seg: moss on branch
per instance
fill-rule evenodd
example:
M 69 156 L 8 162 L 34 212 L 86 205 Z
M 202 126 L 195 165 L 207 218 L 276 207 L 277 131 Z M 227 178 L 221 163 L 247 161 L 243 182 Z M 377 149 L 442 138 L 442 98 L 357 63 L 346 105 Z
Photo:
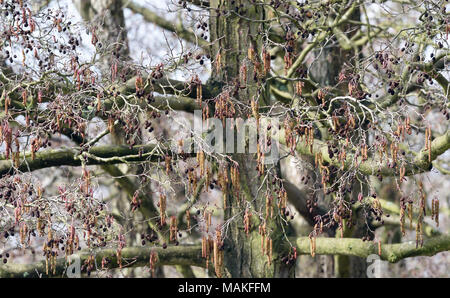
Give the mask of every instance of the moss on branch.
M 132 148 L 122 145 L 104 145 L 92 147 L 85 153 L 86 157 L 86 165 L 114 164 L 132 162 L 155 162 L 160 160 L 161 155 L 154 152 L 156 145 L 153 144 L 149 145 L 139 145 Z M 15 169 L 22 172 L 31 171 L 56 166 L 79 166 L 82 164 L 80 152 L 74 149 L 69 148 L 65 149 L 50 149 L 36 152 L 34 160 L 29 152 L 25 155 L 20 155 L 20 165 Z M 9 174 L 13 174 L 14 167 L 12 160 L 5 160 L 3 154 L 0 158 L 0 177 Z
M 134 247 L 124 248 L 121 253 L 122 255 L 122 264 L 123 268 L 149 266 L 150 253 L 154 252 L 157 253 L 158 259 L 156 266 L 171 265 L 187 265 L 192 266 L 205 267 L 206 263 L 201 254 L 201 246 L 196 246 L 187 245 L 185 246 L 170 246 L 165 249 L 158 247 Z M 0 278 L 36 278 L 41 276 L 48 277 L 64 277 L 67 269 L 69 265 L 65 258 L 58 258 L 56 264 L 55 274 L 46 275 L 46 261 L 40 261 L 33 264 L 10 264 L 0 265 Z M 105 268 L 113 269 L 119 267 L 117 260 L 116 250 L 110 249 L 104 249 L 94 253 L 87 252 L 78 254 L 81 267 L 90 256 L 95 256 L 96 267 L 101 270 L 102 259 L 106 257 L 109 261 Z
M 439 156 L 450 149 L 450 131 L 446 131 L 444 134 L 434 139 L 431 144 L 431 153 L 429 156 L 429 149 L 423 148 L 416 157 L 405 164 L 405 176 L 412 175 L 424 172 L 430 171 L 432 167 L 432 162 Z M 390 176 L 399 175 L 399 172 L 397 168 L 391 168 L 388 164 L 387 160 L 380 161 L 380 159 L 372 157 L 362 163 L 361 158 L 355 158 L 354 154 L 350 152 L 347 152 L 347 157 L 344 163 L 344 168 L 349 169 L 353 167 L 361 173 L 365 175 L 376 175 L 379 173 L 385 176 Z M 300 154 L 313 156 L 317 153 L 321 153 L 324 161 L 341 168 L 342 164 L 336 157 L 331 159 L 328 154 L 328 147 L 325 142 L 318 140 L 314 140 L 312 151 L 309 146 L 304 142 L 297 142 L 296 151 Z M 281 144 L 286 144 L 284 130 L 280 131 L 280 136 L 279 140 Z
M 415 241 L 411 241 L 397 244 L 389 244 L 381 245 L 381 259 L 394 263 L 399 261 L 405 258 L 419 256 L 431 256 L 441 252 L 450 250 L 450 235 L 443 235 L 427 239 L 421 247 L 416 248 L 416 244 Z M 340 255 L 355 256 L 365 258 L 372 254 L 378 254 L 378 243 L 370 241 L 362 241 L 361 239 L 347 238 L 316 238 L 316 254 L 333 255 Z M 301 237 L 294 240 L 297 246 L 298 253 L 303 254 L 310 254 L 310 239 L 307 237 Z

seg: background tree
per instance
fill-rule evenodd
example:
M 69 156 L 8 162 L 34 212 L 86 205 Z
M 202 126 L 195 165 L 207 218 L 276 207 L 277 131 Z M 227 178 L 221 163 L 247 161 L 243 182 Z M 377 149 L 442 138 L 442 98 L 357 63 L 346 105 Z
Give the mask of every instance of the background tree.
M 447 1 L 263 1 L 249 0 L 173 1 L 157 8 L 146 2 L 103 0 L 99 1 L 77 0 L 73 2 L 0 0 L 0 106 L 0 137 L 2 154 L 0 158 L 0 277 L 63 276 L 75 255 L 80 257 L 83 274 L 102 276 L 204 276 L 230 277 L 367 276 L 367 257 L 373 254 L 394 263 L 413 256 L 431 256 L 450 249 L 448 230 L 448 194 L 441 190 L 447 185 L 449 137 L 448 128 L 448 30 Z M 203 120 L 211 133 L 222 123 L 236 134 L 245 132 L 240 119 L 253 119 L 257 136 L 256 152 L 238 153 L 236 144 L 228 151 L 217 150 L 220 139 L 209 139 L 208 133 L 195 131 L 189 123 Z M 280 159 L 268 164 L 265 152 L 278 147 Z M 245 137 L 249 150 L 252 144 L 251 133 Z

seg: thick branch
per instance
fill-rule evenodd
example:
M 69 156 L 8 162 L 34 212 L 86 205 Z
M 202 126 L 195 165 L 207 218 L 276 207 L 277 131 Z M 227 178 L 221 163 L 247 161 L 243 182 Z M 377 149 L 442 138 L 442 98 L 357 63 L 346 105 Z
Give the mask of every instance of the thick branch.
M 185 246 L 171 246 L 165 249 L 158 247 L 131 247 L 122 249 L 122 264 L 123 268 L 149 266 L 149 259 L 151 251 L 157 253 L 158 259 L 156 266 L 169 265 L 188 265 L 192 266 L 205 267 L 206 263 L 201 254 L 201 246 L 196 246 L 187 245 Z M 33 264 L 12 264 L 0 265 L 0 278 L 32 278 L 41 276 L 46 276 L 46 264 L 44 260 Z M 89 256 L 94 255 L 97 266 L 100 270 L 103 257 L 108 258 L 109 262 L 106 268 L 119 268 L 115 249 L 105 249 L 91 254 L 87 252 L 79 255 L 80 259 L 80 263 L 82 266 Z M 65 258 L 59 258 L 56 263 L 56 268 L 55 275 L 51 274 L 49 267 L 49 276 L 63 276 L 69 264 L 67 263 Z
M 431 144 L 431 155 L 424 147 L 415 158 L 405 163 L 405 176 L 417 174 L 431 170 L 432 162 L 439 156 L 445 152 L 450 148 L 450 130 L 433 140 Z M 344 168 L 347 169 L 353 167 L 357 168 L 359 172 L 365 175 L 376 175 L 380 173 L 385 176 L 393 176 L 398 174 L 396 168 L 391 168 L 388 163 L 388 160 L 379 161 L 379 158 L 370 158 L 362 163 L 360 158 L 355 158 L 354 154 L 347 154 L 347 157 L 344 163 Z M 321 153 L 323 160 L 338 167 L 342 167 L 342 163 L 336 158 L 331 159 L 328 154 L 328 148 L 326 143 L 318 140 L 314 140 L 314 144 L 312 150 L 310 150 L 310 146 L 303 142 L 298 142 L 296 149 L 298 153 L 306 155 L 313 156 L 317 153 Z M 280 143 L 285 144 L 285 140 L 284 131 L 280 131 Z
M 419 256 L 432 256 L 440 252 L 446 251 L 450 250 L 450 235 L 444 235 L 425 240 L 423 246 L 416 248 L 416 244 L 415 241 L 411 241 L 397 244 L 389 244 L 381 245 L 381 259 L 394 263 L 399 261 L 405 258 Z M 355 256 L 365 258 L 372 254 L 378 254 L 378 243 L 370 241 L 362 241 L 361 239 L 347 238 L 316 238 L 316 254 L 335 255 L 340 255 Z M 310 239 L 307 237 L 296 238 L 295 242 L 297 246 L 297 252 L 301 254 L 310 254 Z
M 183 27 L 181 23 L 177 25 L 169 21 L 148 9 L 131 1 L 125 1 L 125 6 L 131 10 L 135 13 L 141 14 L 146 21 L 153 23 L 158 26 L 162 28 L 175 33 L 181 38 L 185 40 L 194 44 L 197 44 L 204 49 L 208 49 L 208 44 L 205 40 L 198 38 L 192 30 L 187 29 Z
M 144 91 L 147 93 L 154 91 L 163 94 L 174 94 L 192 98 L 196 99 L 197 95 L 197 89 L 195 85 L 185 82 L 167 78 L 166 75 L 160 79 L 152 80 L 151 84 L 148 84 Z M 202 97 L 206 99 L 212 98 L 221 92 L 221 86 L 211 83 L 207 85 L 203 84 L 202 87 Z M 119 91 L 123 94 L 127 95 L 136 93 L 136 76 L 127 81 L 123 87 L 121 87 Z
M 161 155 L 155 152 L 156 145 L 152 144 L 150 145 L 139 145 L 132 148 L 122 145 L 108 145 L 96 146 L 83 153 L 86 157 L 85 165 L 91 165 L 112 164 L 143 161 L 160 161 Z M 20 163 L 16 170 L 23 171 L 31 171 L 56 166 L 78 166 L 82 165 L 82 157 L 78 151 L 74 149 L 69 148 L 65 149 L 54 149 L 44 150 L 36 153 L 34 160 L 30 154 L 26 154 L 25 159 L 23 155 L 20 156 Z M 5 160 L 1 155 L 0 166 L 0 177 L 12 172 L 14 168 L 12 160 Z
M 123 267 L 131 267 L 144 266 L 148 265 L 150 253 L 153 251 L 158 254 L 158 259 L 157 266 L 166 265 L 188 265 L 192 266 L 205 267 L 206 263 L 201 256 L 201 246 L 173 246 L 166 249 L 158 248 L 141 248 L 133 247 L 122 249 Z M 432 256 L 440 252 L 446 251 L 450 250 L 450 236 L 443 235 L 425 240 L 423 246 L 417 248 L 414 241 L 397 244 L 389 244 L 381 245 L 381 259 L 394 263 L 406 258 L 418 256 Z M 326 255 L 340 255 L 353 256 L 365 258 L 372 254 L 378 254 L 378 244 L 370 241 L 362 241 L 361 239 L 347 238 L 317 238 L 315 253 Z M 33 264 L 8 264 L 0 266 L 0 277 L 38 277 L 37 273 L 45 275 L 45 261 L 41 261 Z M 118 268 L 116 251 L 111 249 L 105 249 L 95 254 L 96 263 L 100 265 L 103 257 L 110 259 L 110 261 L 106 268 Z M 297 245 L 297 254 L 311 254 L 309 237 L 301 237 L 291 240 Z M 57 260 L 56 275 L 61 276 L 65 271 L 67 267 L 65 258 L 61 258 Z M 88 253 L 80 254 L 81 264 L 91 255 Z
M 137 104 L 143 109 L 151 109 L 151 107 L 164 110 L 168 109 L 172 109 L 178 111 L 183 111 L 192 113 L 196 110 L 201 109 L 195 99 L 189 97 L 175 96 L 170 95 L 166 96 L 155 95 L 153 98 L 154 100 L 150 105 L 143 99 L 133 100 L 130 104 Z M 121 96 L 116 98 L 112 98 L 105 100 L 103 104 L 105 109 L 106 110 L 110 110 L 113 105 L 119 108 L 123 107 L 125 103 Z

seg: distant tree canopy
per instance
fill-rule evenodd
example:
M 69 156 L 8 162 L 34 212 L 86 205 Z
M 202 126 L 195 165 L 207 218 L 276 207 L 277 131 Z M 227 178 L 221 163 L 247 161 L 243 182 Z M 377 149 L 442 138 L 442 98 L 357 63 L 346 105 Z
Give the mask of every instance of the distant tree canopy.
M 169 1 L 166 14 L 134 1 L 102 0 L 75 0 L 59 6 L 59 1 L 0 0 L 0 277 L 64 276 L 74 256 L 80 257 L 81 275 L 113 276 L 127 268 L 137 276 L 165 276 L 161 266 L 174 266 L 183 277 L 195 277 L 194 267 L 209 268 L 209 277 L 292 277 L 307 269 L 296 266 L 300 255 L 332 255 L 333 276 L 366 276 L 366 258 L 373 254 L 392 263 L 413 256 L 431 256 L 450 249 L 450 237 L 445 226 L 439 229 L 439 221 L 448 216 L 448 193 L 431 189 L 429 180 L 445 180 L 450 171 L 447 151 L 450 147 L 449 116 L 449 22 L 447 1 L 311 0 L 297 1 L 251 0 Z M 311 226 L 308 232 L 303 234 L 294 226 L 299 216 Z M 154 24 L 145 31 L 135 30 L 136 22 Z M 396 237 L 387 238 L 377 234 L 380 226 Z M 415 242 L 401 240 L 407 234 L 415 235 Z M 195 122 L 203 123 L 204 130 L 195 130 Z M 138 22 L 124 17 L 140 15 Z M 238 151 L 240 140 L 247 152 Z M 219 151 L 222 139 L 227 147 Z

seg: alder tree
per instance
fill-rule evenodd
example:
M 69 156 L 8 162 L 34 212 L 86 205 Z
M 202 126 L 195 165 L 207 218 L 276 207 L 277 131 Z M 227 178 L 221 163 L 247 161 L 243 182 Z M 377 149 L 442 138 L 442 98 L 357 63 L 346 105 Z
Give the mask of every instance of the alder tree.
M 320 255 L 326 255 L 334 276 L 367 277 L 367 258 L 372 255 L 393 263 L 415 256 L 431 256 L 450 249 L 448 230 L 449 201 L 448 188 L 450 135 L 449 127 L 449 5 L 447 0 L 402 1 L 322 0 L 281 1 L 253 0 L 168 1 L 156 7 L 156 1 L 84 0 L 64 1 L 0 0 L 0 277 L 66 277 L 78 257 L 81 276 L 135 276 L 288 277 L 301 276 L 309 269 L 301 263 L 303 257 L 317 266 Z M 307 225 L 307 229 L 298 229 L 299 221 Z

